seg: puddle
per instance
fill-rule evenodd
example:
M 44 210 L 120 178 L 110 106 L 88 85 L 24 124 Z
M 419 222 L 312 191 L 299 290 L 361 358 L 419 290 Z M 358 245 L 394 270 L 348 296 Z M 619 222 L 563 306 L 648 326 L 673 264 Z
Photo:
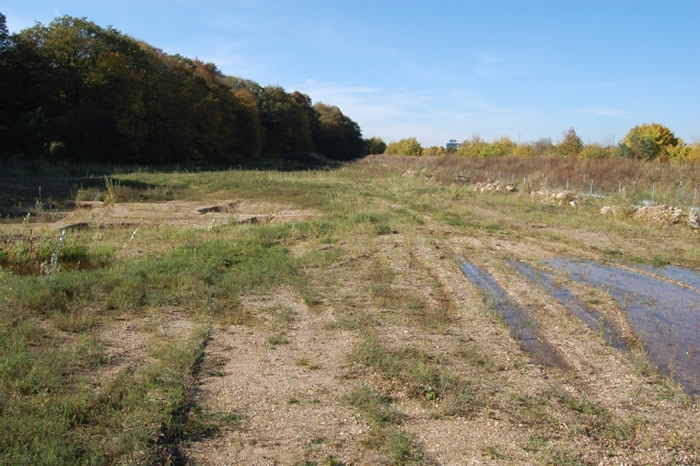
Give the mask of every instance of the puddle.
M 662 374 L 669 376 L 682 385 L 689 394 L 700 394 L 700 297 L 697 292 L 660 279 L 656 279 L 640 273 L 587 261 L 574 261 L 563 258 L 548 259 L 544 262 L 557 270 L 570 274 L 572 279 L 607 289 L 612 297 L 627 314 L 628 321 L 643 342 L 649 358 L 659 369 Z
M 511 299 L 499 284 L 488 274 L 476 266 L 458 256 L 457 260 L 464 274 L 483 292 L 488 303 L 501 317 L 509 329 L 511 336 L 519 340 L 522 346 L 532 357 L 536 361 L 544 365 L 565 368 L 566 364 L 561 356 L 549 342 L 537 334 L 538 323 L 528 310 L 521 307 Z
M 571 312 L 579 318 L 591 328 L 595 332 L 601 334 L 610 345 L 621 350 L 627 347 L 626 342 L 620 331 L 611 318 L 588 307 L 565 286 L 558 283 L 551 275 L 537 269 L 525 263 L 513 260 L 506 261 L 517 270 L 522 275 L 533 284 L 541 287 L 567 308 Z
M 659 275 L 664 277 L 684 284 L 695 289 L 700 294 L 700 274 L 694 270 L 672 265 L 657 267 L 650 265 L 635 265 L 634 267 L 656 275 Z

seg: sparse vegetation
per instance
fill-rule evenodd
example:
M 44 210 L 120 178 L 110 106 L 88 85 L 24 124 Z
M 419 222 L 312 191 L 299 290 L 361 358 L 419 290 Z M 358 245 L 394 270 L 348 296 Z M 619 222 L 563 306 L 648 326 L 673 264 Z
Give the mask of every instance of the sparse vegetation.
M 181 453 L 201 460 L 214 449 L 232 463 L 255 456 L 263 444 L 267 456 L 298 464 L 370 463 L 413 464 L 451 463 L 457 458 L 518 463 L 597 463 L 611 458 L 640 463 L 697 462 L 698 404 L 650 363 L 639 340 L 630 352 L 618 352 L 536 286 L 517 277 L 505 258 L 537 263 L 540 258 L 561 255 L 646 264 L 700 266 L 694 231 L 684 224 L 662 227 L 641 222 L 632 215 L 600 216 L 601 199 L 590 197 L 577 208 L 546 204 L 528 192 L 547 186 L 586 187 L 580 176 L 595 180 L 597 191 L 623 203 L 643 198 L 646 183 L 654 183 L 657 196 L 685 201 L 698 172 L 696 166 L 604 158 L 529 158 L 391 157 L 383 154 L 330 171 L 118 172 L 106 174 L 120 190 L 114 205 L 83 210 L 85 226 L 67 231 L 54 274 L 45 274 L 60 233 L 47 221 L 52 209 L 2 225 L 0 236 L 0 398 L 0 463 L 173 463 Z M 453 260 L 458 253 L 489 271 L 513 299 L 532 308 L 545 338 L 562 351 L 570 366 L 567 372 L 537 365 L 487 309 Z M 130 199 L 151 205 L 171 198 L 219 204 L 241 199 L 259 203 L 260 223 L 237 223 L 237 206 L 227 213 L 232 220 L 198 225 L 143 222 L 129 244 L 135 225 L 99 226 L 95 211 L 125 207 Z M 573 293 L 626 330 L 623 309 L 604 291 L 572 286 Z M 474 182 L 500 177 L 506 182 L 515 177 L 518 192 L 474 192 Z M 103 173 L 82 179 L 85 198 L 104 198 L 109 194 Z M 43 188 L 44 197 L 75 200 L 77 190 Z M 275 214 L 289 205 L 312 213 L 302 220 Z M 571 285 L 570 277 L 562 274 L 556 279 Z M 618 193 L 618 177 L 628 189 Z

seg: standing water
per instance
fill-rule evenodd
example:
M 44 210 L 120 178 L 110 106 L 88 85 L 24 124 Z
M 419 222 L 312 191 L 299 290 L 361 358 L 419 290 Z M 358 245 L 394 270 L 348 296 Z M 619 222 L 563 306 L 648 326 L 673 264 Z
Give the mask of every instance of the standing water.
M 513 260 L 507 261 L 522 275 L 532 283 L 540 286 L 579 318 L 597 333 L 600 333 L 610 345 L 618 349 L 626 349 L 626 342 L 619 329 L 609 317 L 594 310 L 585 305 L 580 299 L 571 292 L 569 288 L 557 282 L 551 275 L 537 269 L 525 263 Z
M 627 315 L 628 321 L 643 342 L 649 358 L 659 369 L 662 374 L 669 376 L 681 384 L 689 394 L 700 394 L 700 292 L 639 273 L 611 266 L 603 265 L 590 261 L 574 261 L 564 258 L 554 258 L 544 262 L 555 269 L 570 274 L 571 279 L 607 289 L 611 296 Z
M 499 284 L 489 274 L 458 256 L 457 260 L 464 274 L 483 292 L 488 303 L 501 317 L 508 328 L 512 337 L 520 341 L 522 347 L 538 362 L 544 365 L 565 368 L 566 364 L 556 349 L 545 339 L 539 334 L 538 323 L 528 310 L 521 307 L 511 299 Z

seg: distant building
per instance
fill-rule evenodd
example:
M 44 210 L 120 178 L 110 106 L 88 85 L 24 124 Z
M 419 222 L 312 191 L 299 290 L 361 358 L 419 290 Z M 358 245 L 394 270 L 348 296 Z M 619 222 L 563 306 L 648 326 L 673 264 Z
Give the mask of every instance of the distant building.
M 450 139 L 446 146 L 445 146 L 447 151 L 455 151 L 461 145 L 454 139 Z

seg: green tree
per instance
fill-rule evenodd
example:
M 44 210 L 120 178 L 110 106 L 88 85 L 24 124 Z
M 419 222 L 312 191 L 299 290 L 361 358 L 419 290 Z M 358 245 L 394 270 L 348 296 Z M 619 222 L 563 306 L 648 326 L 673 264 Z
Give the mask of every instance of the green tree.
M 557 145 L 556 149 L 558 154 L 565 156 L 578 156 L 583 149 L 583 144 L 580 137 L 576 134 L 575 130 L 572 126 L 564 134 L 562 141 Z
M 263 131 L 257 99 L 253 93 L 246 88 L 241 88 L 237 90 L 232 90 L 233 94 L 241 105 L 242 116 L 238 123 L 245 140 L 242 152 L 251 158 L 255 158 L 260 157 L 263 149 Z
M 8 30 L 6 23 L 6 16 L 0 12 L 0 53 L 1 53 L 10 47 L 11 43 Z
M 15 95 L 13 91 L 19 90 L 17 85 L 13 85 L 15 80 L 11 69 L 8 65 L 6 51 L 11 48 L 11 44 L 6 23 L 6 18 L 4 14 L 0 13 L 0 76 L 3 76 L 0 80 L 0 141 L 4 141 L 4 146 L 10 138 L 10 128 L 12 120 L 10 116 L 12 112 L 10 107 L 14 106 Z M 0 151 L 6 150 L 10 147 L 0 147 Z
M 349 160 L 361 157 L 364 153 L 365 146 L 360 129 L 356 122 L 345 116 L 339 108 L 335 106 L 330 106 L 322 103 L 318 103 L 313 107 L 319 118 L 319 133 L 315 141 L 315 145 L 317 150 L 328 157 L 340 160 Z
M 381 154 L 385 152 L 387 146 L 385 142 L 381 138 L 377 137 L 373 137 L 365 140 L 365 154 L 369 155 L 374 154 Z
M 675 136 L 667 127 L 656 123 L 639 125 L 631 129 L 623 139 L 620 144 L 620 156 L 649 160 L 659 157 L 668 158 L 671 151 L 679 144 L 679 140 Z
M 102 28 L 84 18 L 59 17 L 47 26 L 38 24 L 9 37 L 4 15 L 0 14 L 0 139 L 3 152 L 18 152 L 37 157 L 60 157 L 74 160 L 139 163 L 212 162 L 233 162 L 261 156 L 283 156 L 318 149 L 332 157 L 347 159 L 362 156 L 365 147 L 358 125 L 336 107 L 312 105 L 310 96 L 297 92 L 289 94 L 279 87 L 262 87 L 253 81 L 223 75 L 215 64 L 167 54 L 144 42 L 138 41 L 111 28 Z
M 263 152 L 267 155 L 278 156 L 310 151 L 313 147 L 310 127 L 304 107 L 298 103 L 279 86 L 268 86 L 263 88 L 260 100 L 260 111 L 261 121 L 265 131 L 265 140 Z

